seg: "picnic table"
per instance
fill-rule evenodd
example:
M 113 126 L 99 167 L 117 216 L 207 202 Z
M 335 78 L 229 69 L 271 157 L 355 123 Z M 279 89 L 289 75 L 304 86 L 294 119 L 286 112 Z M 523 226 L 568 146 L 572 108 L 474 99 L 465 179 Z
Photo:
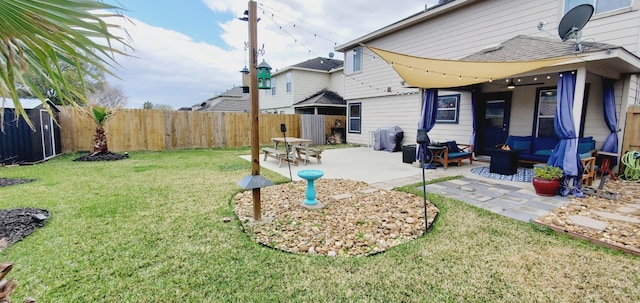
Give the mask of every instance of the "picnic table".
M 263 148 L 264 157 L 265 161 L 269 156 L 279 160 L 279 167 L 283 161 L 287 161 L 298 165 L 298 161 L 304 161 L 305 166 L 311 157 L 315 157 L 320 164 L 321 162 L 321 157 L 322 149 L 316 147 L 312 147 L 313 140 L 293 137 L 275 137 L 271 139 L 274 144 L 273 148 Z M 278 147 L 284 145 L 284 149 Z

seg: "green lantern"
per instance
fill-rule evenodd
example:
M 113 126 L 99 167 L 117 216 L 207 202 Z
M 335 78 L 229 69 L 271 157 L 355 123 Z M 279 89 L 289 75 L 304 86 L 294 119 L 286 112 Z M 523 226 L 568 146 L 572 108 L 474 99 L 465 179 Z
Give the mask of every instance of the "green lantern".
M 271 67 L 263 60 L 257 67 L 258 89 L 271 89 Z

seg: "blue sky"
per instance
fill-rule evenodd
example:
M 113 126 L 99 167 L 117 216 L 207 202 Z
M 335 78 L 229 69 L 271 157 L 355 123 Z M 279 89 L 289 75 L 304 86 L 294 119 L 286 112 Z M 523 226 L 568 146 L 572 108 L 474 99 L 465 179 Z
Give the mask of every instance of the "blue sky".
M 118 78 L 109 78 L 110 83 L 121 87 L 129 98 L 126 107 L 141 108 L 144 102 L 170 105 L 175 109 L 196 104 L 241 84 L 240 70 L 246 65 L 247 57 L 244 45 L 248 40 L 247 23 L 238 19 L 248 7 L 248 0 L 106 0 L 108 2 L 125 8 L 124 15 L 128 18 L 111 21 L 121 25 L 131 37 L 135 52 L 129 52 L 132 56 L 118 58 L 119 68 L 114 71 Z M 283 68 L 318 56 L 327 57 L 335 46 L 364 35 L 423 10 L 426 4 L 434 5 L 438 0 L 406 0 L 397 2 L 385 0 L 352 0 L 348 1 L 332 0 L 266 0 L 257 2 L 258 14 L 262 19 L 258 24 L 258 45 L 265 45 L 265 53 L 259 60 L 264 59 L 275 69 Z M 342 53 L 336 53 L 336 59 L 342 59 Z
M 213 12 L 203 1 L 191 0 L 182 1 L 176 0 L 159 0 L 152 2 L 148 0 L 121 0 L 117 1 L 108 1 L 108 3 L 126 7 L 125 15 L 135 18 L 150 25 L 159 26 L 179 32 L 187 34 L 196 41 L 209 43 L 220 46 L 224 46 L 224 42 L 220 37 L 223 31 L 216 21 L 221 20 L 229 20 L 235 17 L 231 12 Z

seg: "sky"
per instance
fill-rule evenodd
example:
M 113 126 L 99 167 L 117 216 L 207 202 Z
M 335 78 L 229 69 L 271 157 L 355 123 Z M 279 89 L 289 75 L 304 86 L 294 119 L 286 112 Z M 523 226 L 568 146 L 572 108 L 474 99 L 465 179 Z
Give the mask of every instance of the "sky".
M 124 28 L 134 50 L 127 50 L 128 56 L 117 56 L 117 66 L 113 71 L 117 77 L 108 77 L 110 84 L 121 87 L 128 98 L 126 108 L 141 108 L 146 101 L 156 104 L 170 105 L 174 109 L 193 106 L 241 84 L 241 71 L 248 63 L 248 54 L 244 45 L 248 43 L 248 23 L 239 19 L 248 8 L 248 1 L 236 0 L 106 0 L 105 2 L 124 8 L 121 12 L 127 18 L 116 18 L 108 20 Z M 406 0 L 400 1 L 378 0 L 352 0 L 348 1 L 332 0 L 257 0 L 258 28 L 258 48 L 264 47 L 264 53 L 257 58 L 259 62 L 264 59 L 273 68 L 272 72 L 316 57 L 328 57 L 332 51 L 335 59 L 343 60 L 343 54 L 335 51 L 334 47 L 350 41 L 424 10 L 425 5 L 434 6 L 439 0 Z

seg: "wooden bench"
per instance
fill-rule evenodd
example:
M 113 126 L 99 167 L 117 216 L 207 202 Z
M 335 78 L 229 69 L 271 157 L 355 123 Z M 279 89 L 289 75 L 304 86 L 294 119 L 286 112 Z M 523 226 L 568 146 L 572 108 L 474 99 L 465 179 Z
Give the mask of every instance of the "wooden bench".
M 321 165 L 321 155 L 323 150 L 320 148 L 315 147 L 295 146 L 296 151 L 299 159 L 304 161 L 305 165 L 309 159 L 309 157 L 314 157 L 317 159 L 317 163 Z M 306 157 L 303 160 L 302 156 Z
M 264 154 L 264 161 L 266 161 L 268 156 L 278 160 L 279 162 L 279 167 L 281 166 L 282 162 L 287 161 L 292 162 L 296 165 L 298 165 L 298 161 L 295 157 L 287 156 L 287 152 L 284 150 L 277 149 L 271 148 L 263 148 L 262 150 Z

